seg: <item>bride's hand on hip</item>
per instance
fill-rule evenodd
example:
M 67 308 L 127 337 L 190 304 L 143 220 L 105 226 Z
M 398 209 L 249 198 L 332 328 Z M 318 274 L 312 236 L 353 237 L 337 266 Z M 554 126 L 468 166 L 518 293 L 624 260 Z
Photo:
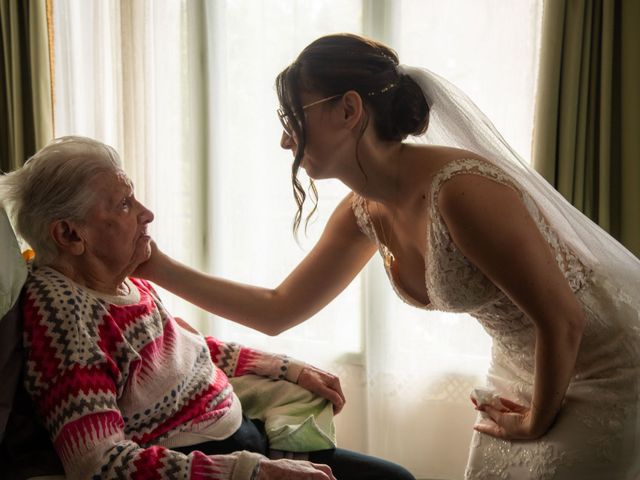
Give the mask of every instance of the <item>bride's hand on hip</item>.
M 501 407 L 484 404 L 477 405 L 476 410 L 486 413 L 485 417 L 481 422 L 474 425 L 474 430 L 497 438 L 507 440 L 530 440 L 535 439 L 543 435 L 547 429 L 543 429 L 536 427 L 533 423 L 532 418 L 531 409 L 502 397 L 499 397 Z

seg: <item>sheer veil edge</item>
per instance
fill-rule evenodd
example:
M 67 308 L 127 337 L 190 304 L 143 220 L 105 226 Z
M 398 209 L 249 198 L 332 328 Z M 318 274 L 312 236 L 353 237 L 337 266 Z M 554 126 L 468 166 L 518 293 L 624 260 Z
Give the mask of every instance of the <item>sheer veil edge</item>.
M 593 281 L 600 282 L 610 290 L 617 302 L 623 302 L 636 309 L 640 317 L 640 301 L 637 297 L 640 289 L 640 260 L 604 230 L 574 207 L 537 172 L 516 153 L 477 106 L 458 88 L 443 78 L 428 70 L 399 64 L 398 73 L 412 78 L 421 88 L 430 107 L 430 117 L 428 131 L 421 136 L 412 138 L 415 142 L 443 145 L 465 149 L 478 153 L 510 175 L 532 198 L 550 225 L 554 228 L 558 235 L 593 273 Z

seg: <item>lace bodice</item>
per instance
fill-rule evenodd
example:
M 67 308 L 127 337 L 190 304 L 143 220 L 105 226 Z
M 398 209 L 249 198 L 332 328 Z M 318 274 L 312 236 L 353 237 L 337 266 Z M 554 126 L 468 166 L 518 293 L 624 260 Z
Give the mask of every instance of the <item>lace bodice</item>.
M 453 312 L 467 312 L 477 318 L 496 343 L 497 348 L 503 349 L 508 357 L 520 359 L 518 368 L 532 371 L 533 342 L 533 324 L 506 295 L 487 278 L 479 269 L 466 258 L 453 241 L 439 210 L 438 195 L 443 183 L 459 174 L 479 175 L 515 189 L 520 195 L 526 207 L 554 253 L 557 263 L 575 293 L 581 289 L 589 277 L 590 271 L 585 265 L 558 236 L 532 200 L 511 177 L 495 166 L 485 161 L 474 159 L 458 159 L 448 163 L 435 174 L 431 184 L 429 209 L 426 213 L 427 228 L 425 268 L 425 285 L 430 301 L 429 305 L 421 305 L 404 292 L 401 286 L 397 285 L 392 274 L 392 264 L 385 262 L 386 271 L 393 288 L 402 300 L 417 307 Z M 382 256 L 388 256 L 387 247 L 379 240 L 369 214 L 366 201 L 363 197 L 354 194 L 352 207 L 360 229 L 377 245 Z
M 448 180 L 458 174 L 471 174 L 480 175 L 515 189 L 521 196 L 524 203 L 555 254 L 558 264 L 574 291 L 578 291 L 588 278 L 589 270 L 557 235 L 548 224 L 530 197 L 518 187 L 517 183 L 505 173 L 488 162 L 474 159 L 458 159 L 447 164 L 435 174 L 431 185 L 429 210 L 425 216 L 429 224 L 427 228 L 425 270 L 425 284 L 431 301 L 430 305 L 420 305 L 413 299 L 407 296 L 400 286 L 396 285 L 389 264 L 385 264 L 389 278 L 398 295 L 407 303 L 424 308 L 455 312 L 481 313 L 490 305 L 494 305 L 505 298 L 501 291 L 487 279 L 485 275 L 463 255 L 452 240 L 447 228 L 439 212 L 438 195 L 441 187 Z M 387 247 L 380 242 L 372 223 L 365 198 L 354 194 L 352 201 L 352 207 L 360 228 L 378 247 L 383 258 L 388 255 Z M 501 309 L 498 313 L 502 316 L 505 312 Z

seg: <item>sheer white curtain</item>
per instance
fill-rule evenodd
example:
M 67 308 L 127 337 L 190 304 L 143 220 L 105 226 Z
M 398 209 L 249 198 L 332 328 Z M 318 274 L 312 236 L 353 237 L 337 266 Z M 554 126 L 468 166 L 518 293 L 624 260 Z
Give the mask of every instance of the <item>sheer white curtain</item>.
M 208 3 L 207 15 L 210 79 L 210 174 L 208 181 L 210 216 L 210 269 L 217 274 L 245 282 L 275 287 L 303 257 L 316 240 L 333 208 L 348 192 L 338 181 L 329 181 L 320 183 L 319 218 L 310 226 L 308 237 L 301 235 L 301 247 L 296 244 L 291 232 L 294 209 L 290 176 L 291 154 L 279 148 L 281 126 L 276 116 L 277 100 L 273 83 L 278 72 L 291 62 L 300 49 L 315 38 L 334 29 L 360 32 L 362 1 L 323 2 L 253 0 Z M 361 352 L 361 281 L 357 280 L 338 299 L 310 321 L 274 339 L 218 318 L 214 323 L 216 335 L 241 338 L 255 345 L 303 354 L 313 360 L 332 360 L 344 352 Z
M 199 104 L 193 100 L 201 82 L 201 68 L 195 60 L 202 45 L 189 37 L 188 4 L 185 0 L 139 0 L 131 1 L 109 0 L 56 0 L 54 5 L 55 71 L 55 136 L 82 135 L 93 137 L 111 145 L 120 153 L 125 169 L 134 182 L 137 197 L 155 212 L 157 218 L 150 229 L 165 250 L 188 263 L 200 265 L 203 230 L 200 181 L 201 136 L 194 124 L 201 124 Z M 165 293 L 163 297 L 176 314 L 192 320 L 200 315 L 193 307 Z
M 348 192 L 335 181 L 319 181 L 320 203 L 317 217 L 298 247 L 290 234 L 294 208 L 290 179 L 291 154 L 279 148 L 281 129 L 275 113 L 277 100 L 273 84 L 276 74 L 293 60 L 300 50 L 318 36 L 339 31 L 363 33 L 391 44 L 399 53 L 403 63 L 425 66 L 443 75 L 468 92 L 524 157 L 529 157 L 534 83 L 541 0 L 449 0 L 232 0 L 202 1 L 170 0 L 104 1 L 56 0 L 54 13 L 56 34 L 56 135 L 79 134 L 97 137 L 115 146 L 122 154 L 126 169 L 136 184 L 137 194 L 156 212 L 154 235 L 164 250 L 187 263 L 233 279 L 268 286 L 277 285 L 312 247 L 337 202 Z M 198 322 L 198 312 L 164 292 L 170 310 L 218 337 L 273 351 L 282 351 L 340 373 L 348 400 L 345 410 L 337 419 L 339 445 L 388 458 L 407 466 L 418 478 L 461 479 L 475 414 L 467 398 L 471 386 L 482 382 L 491 343 L 471 317 L 419 311 L 403 305 L 393 294 L 376 258 L 335 302 L 306 323 L 273 339 L 211 315 Z

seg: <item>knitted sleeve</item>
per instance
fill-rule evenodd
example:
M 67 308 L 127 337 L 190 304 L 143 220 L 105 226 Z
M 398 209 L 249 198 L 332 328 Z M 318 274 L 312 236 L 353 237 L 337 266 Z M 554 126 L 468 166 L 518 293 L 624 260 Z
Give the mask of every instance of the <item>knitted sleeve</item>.
M 105 306 L 99 303 L 88 303 L 74 292 L 32 278 L 26 285 L 23 305 L 26 360 L 25 386 L 32 397 L 38 414 L 48 430 L 69 479 L 172 478 L 193 479 L 250 479 L 257 470 L 261 456 L 247 452 L 210 456 L 197 452 L 186 455 L 163 447 L 150 445 L 145 448 L 131 439 L 135 434 L 124 420 L 118 401 L 124 389 L 122 372 L 118 368 L 118 357 L 127 347 L 117 326 L 110 320 Z M 136 368 L 134 363 L 128 368 Z
M 244 347 L 236 343 L 226 343 L 209 336 L 206 340 L 210 350 L 213 363 L 225 372 L 228 377 L 235 377 L 250 374 L 254 374 L 278 380 L 287 380 L 293 383 L 297 383 L 298 378 L 305 364 L 285 355 L 269 353 Z

